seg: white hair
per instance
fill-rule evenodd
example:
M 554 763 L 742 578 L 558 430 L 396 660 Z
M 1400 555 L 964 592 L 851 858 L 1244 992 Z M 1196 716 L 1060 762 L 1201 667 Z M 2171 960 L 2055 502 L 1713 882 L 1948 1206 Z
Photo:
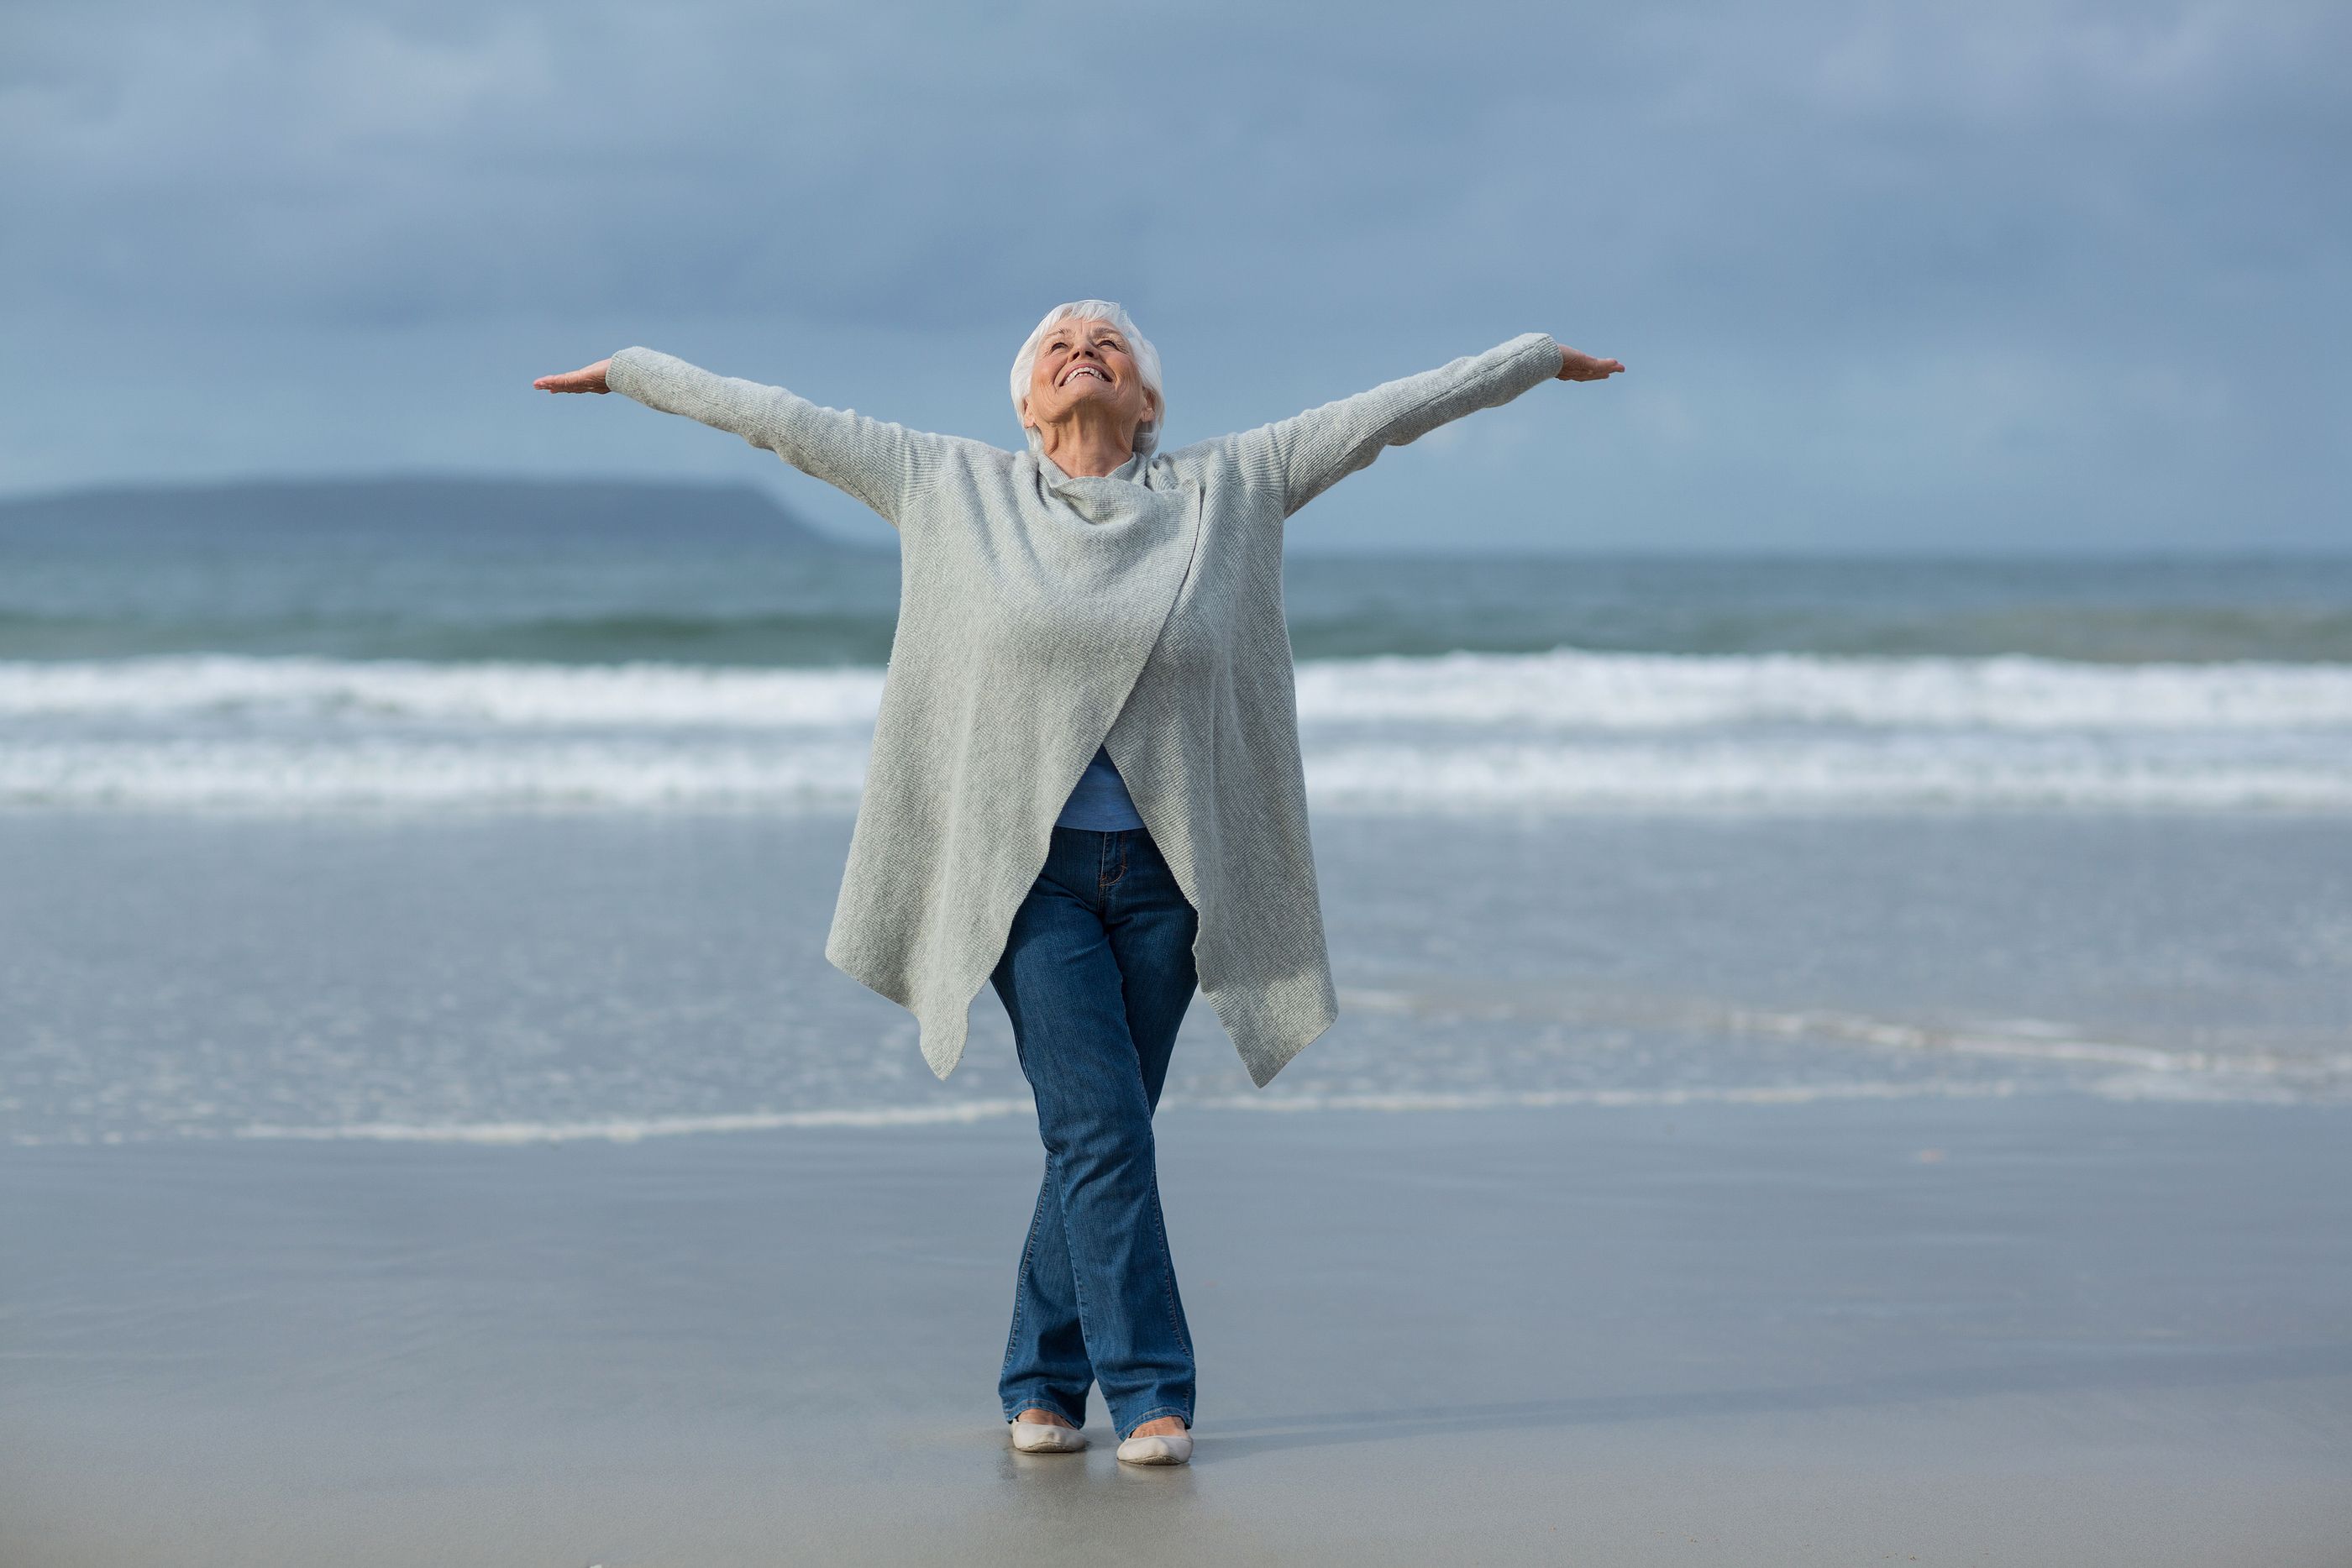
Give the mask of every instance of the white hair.
M 1136 430 L 1133 450 L 1148 458 L 1155 449 L 1166 413 L 1160 363 L 1156 349 L 1141 333 L 1122 306 L 1101 298 L 1066 302 L 1048 312 L 1026 339 L 1013 362 L 1010 381 L 1012 398 L 1017 417 L 1024 416 L 1034 362 L 1045 337 L 1056 325 L 1065 321 L 1092 319 L 1107 321 L 1123 335 L 1145 387 L 1152 393 L 1153 411 Z M 1033 451 L 1039 449 L 1043 440 L 1035 427 L 1026 427 L 1027 438 Z

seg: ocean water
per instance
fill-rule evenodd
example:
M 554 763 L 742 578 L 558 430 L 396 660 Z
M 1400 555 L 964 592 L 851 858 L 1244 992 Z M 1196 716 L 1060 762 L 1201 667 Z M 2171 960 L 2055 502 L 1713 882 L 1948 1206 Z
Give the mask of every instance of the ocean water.
M 1263 1092 L 1251 1088 L 1204 1001 L 1186 1023 L 1169 1103 L 1297 1111 L 1949 1096 L 1986 1102 L 2045 1093 L 2352 1103 L 2352 562 L 1342 560 L 1301 557 L 1286 565 L 1306 768 L 1343 1019 Z M 1027 1101 L 1000 1009 L 983 988 L 966 1062 L 942 1085 L 922 1067 L 908 1017 L 821 957 L 888 650 L 898 578 L 887 553 L 772 553 L 744 538 L 505 538 L 494 528 L 428 538 L 277 530 L 0 541 L 0 1136 L 30 1143 L 286 1136 L 515 1142 L 1024 1114 Z
M 1299 558 L 1286 569 L 1309 800 L 1326 810 L 2072 809 L 2352 810 L 2352 562 L 1939 562 L 1346 561 Z M 764 553 L 738 538 L 639 541 L 603 532 L 569 543 L 488 531 L 449 538 L 272 532 L 135 539 L 0 538 L 0 805 L 260 810 L 397 806 L 839 811 L 857 800 L 897 605 L 896 559 L 879 552 Z

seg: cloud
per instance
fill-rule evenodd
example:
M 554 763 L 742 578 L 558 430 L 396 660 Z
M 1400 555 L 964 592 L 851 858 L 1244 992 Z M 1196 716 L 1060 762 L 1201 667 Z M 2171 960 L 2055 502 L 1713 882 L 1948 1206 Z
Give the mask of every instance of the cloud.
M 1018 332 L 1057 298 L 1123 297 L 1174 350 L 1181 423 L 1265 417 L 1538 327 L 1628 359 L 1638 375 L 1715 375 L 1630 393 L 1626 461 L 1664 464 L 1715 440 L 1834 496 L 1885 455 L 1962 491 L 2035 444 L 2099 454 L 2119 486 L 2239 487 L 2284 461 L 2283 495 L 2327 495 L 2344 468 L 2264 433 L 2341 423 L 2346 402 L 2315 344 L 2342 329 L 2352 214 L 2322 199 L 2352 120 L 2338 83 L 2352 14 L 2326 5 L 1969 4 L 1363 5 L 1347 12 L 1218 2 L 1186 5 L 543 5 L 52 4 L 11 6 L 0 55 L 0 314 L 26 342 L 95 344 L 127 332 L 169 354 L 344 355 L 360 344 L 459 344 L 517 332 L 605 334 L 607 322 L 699 323 L 740 341 L 791 341 L 817 382 L 936 412 L 872 366 L 909 341 Z M 69 357 L 40 372 L 62 407 L 104 396 L 100 373 Z M 69 459 L 0 447 L 0 484 Z

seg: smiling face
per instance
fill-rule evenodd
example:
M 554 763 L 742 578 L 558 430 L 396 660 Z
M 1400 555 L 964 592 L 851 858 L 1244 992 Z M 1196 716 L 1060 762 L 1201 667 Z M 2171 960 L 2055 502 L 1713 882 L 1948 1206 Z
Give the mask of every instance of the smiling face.
M 1046 426 L 1081 413 L 1106 416 L 1131 431 L 1155 417 L 1156 402 L 1142 379 L 1125 336 L 1109 322 L 1096 319 L 1059 321 L 1042 338 L 1031 372 L 1024 424 Z

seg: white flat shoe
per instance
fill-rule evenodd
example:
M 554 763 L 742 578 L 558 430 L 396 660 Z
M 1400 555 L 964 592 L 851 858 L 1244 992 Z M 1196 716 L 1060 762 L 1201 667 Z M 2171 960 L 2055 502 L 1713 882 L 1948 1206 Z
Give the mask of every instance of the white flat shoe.
M 1016 1419 L 1009 1423 L 1013 1446 L 1023 1452 L 1066 1452 L 1084 1449 L 1088 1445 L 1085 1434 L 1079 1429 L 1045 1423 L 1023 1422 Z
M 1120 1443 L 1117 1450 L 1117 1458 L 1121 1462 L 1142 1465 L 1173 1465 L 1188 1463 L 1192 1455 L 1192 1438 L 1189 1433 L 1131 1437 Z

